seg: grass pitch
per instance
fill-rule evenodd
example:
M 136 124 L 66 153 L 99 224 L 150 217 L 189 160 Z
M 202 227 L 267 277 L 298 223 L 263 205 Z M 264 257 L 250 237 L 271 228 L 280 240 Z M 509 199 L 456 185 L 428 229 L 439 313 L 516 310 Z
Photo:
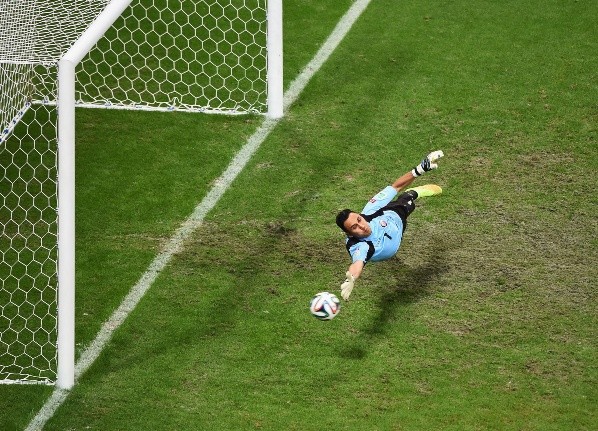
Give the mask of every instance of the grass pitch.
M 51 430 L 318 430 L 592 430 L 598 422 L 596 340 L 597 185 L 598 63 L 598 7 L 593 1 L 401 2 L 374 0 L 346 39 L 300 97 L 186 247 L 162 275 L 44 429 Z M 77 345 L 82 351 L 150 262 L 161 244 L 190 212 L 261 120 L 256 118 L 106 112 L 78 111 L 78 237 Z M 337 319 L 320 323 L 308 314 L 308 301 L 317 290 L 338 290 L 349 261 L 333 216 L 344 207 L 360 208 L 374 194 L 435 148 L 445 150 L 438 170 L 415 183 L 435 182 L 445 189 L 441 196 L 419 200 L 397 258 L 368 266 Z M 351 2 L 301 2 L 285 5 L 285 80 L 287 84 L 312 56 Z M 0 430 L 23 429 L 51 392 L 51 388 L 2 386 L 0 390 Z M 117 125 L 107 137 L 103 125 L 109 121 Z

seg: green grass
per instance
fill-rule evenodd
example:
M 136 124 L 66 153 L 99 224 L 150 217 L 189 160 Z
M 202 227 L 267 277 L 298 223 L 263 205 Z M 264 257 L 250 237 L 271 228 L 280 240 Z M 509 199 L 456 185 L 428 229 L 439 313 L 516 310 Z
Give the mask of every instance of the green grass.
M 596 220 L 598 92 L 598 7 L 592 1 L 402 2 L 374 0 L 339 48 L 320 71 L 191 240 L 153 286 L 44 429 L 49 430 L 317 430 L 592 430 L 597 422 L 596 297 L 598 226 Z M 77 346 L 80 353 L 145 269 L 161 245 L 202 198 L 238 148 L 259 124 L 260 118 L 104 112 L 78 111 L 77 184 Z M 350 298 L 333 322 L 319 322 L 308 315 L 308 301 L 317 290 L 338 290 L 349 261 L 333 216 L 345 206 L 361 208 L 369 198 L 435 148 L 445 150 L 440 169 L 417 183 L 434 182 L 444 187 L 443 195 L 418 202 L 397 258 L 368 266 Z M 316 51 L 350 3 L 301 1 L 285 5 L 286 85 Z M 0 430 L 23 429 L 51 392 L 51 388 L 0 386 Z

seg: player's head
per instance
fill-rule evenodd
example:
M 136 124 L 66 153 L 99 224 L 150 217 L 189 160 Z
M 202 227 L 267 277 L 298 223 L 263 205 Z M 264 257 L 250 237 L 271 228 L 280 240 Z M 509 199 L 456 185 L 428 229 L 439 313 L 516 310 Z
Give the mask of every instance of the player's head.
M 368 237 L 371 233 L 371 229 L 369 224 L 362 215 L 354 212 L 349 209 L 345 209 L 337 214 L 336 223 L 347 235 L 357 237 Z
M 352 211 L 349 209 L 344 209 L 337 214 L 336 219 L 336 223 L 339 227 L 342 230 L 346 233 L 349 233 L 345 227 L 344 224 L 345 222 L 348 218 Z

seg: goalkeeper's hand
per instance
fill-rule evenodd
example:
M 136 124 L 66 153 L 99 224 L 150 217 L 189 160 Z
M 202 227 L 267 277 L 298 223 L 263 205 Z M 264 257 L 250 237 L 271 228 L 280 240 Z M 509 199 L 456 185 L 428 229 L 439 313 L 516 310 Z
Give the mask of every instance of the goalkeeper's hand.
M 344 300 L 348 300 L 349 296 L 350 296 L 354 286 L 355 282 L 355 278 L 348 270 L 346 273 L 346 279 L 341 285 L 341 295 Z
M 444 156 L 443 152 L 441 150 L 437 150 L 432 152 L 422 160 L 420 164 L 413 168 L 412 173 L 413 177 L 417 177 L 428 171 L 436 169 L 438 166 L 435 162 L 440 158 Z

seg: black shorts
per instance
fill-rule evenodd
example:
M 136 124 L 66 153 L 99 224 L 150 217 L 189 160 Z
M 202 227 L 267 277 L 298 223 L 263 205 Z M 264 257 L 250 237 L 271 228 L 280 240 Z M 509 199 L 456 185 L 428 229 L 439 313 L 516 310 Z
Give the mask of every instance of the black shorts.
M 407 217 L 414 211 L 415 207 L 415 199 L 417 195 L 414 196 L 411 192 L 404 192 L 398 196 L 394 201 L 392 201 L 381 209 L 384 211 L 388 210 L 393 211 L 398 214 L 401 219 L 403 223 L 403 231 L 405 231 L 407 224 Z

